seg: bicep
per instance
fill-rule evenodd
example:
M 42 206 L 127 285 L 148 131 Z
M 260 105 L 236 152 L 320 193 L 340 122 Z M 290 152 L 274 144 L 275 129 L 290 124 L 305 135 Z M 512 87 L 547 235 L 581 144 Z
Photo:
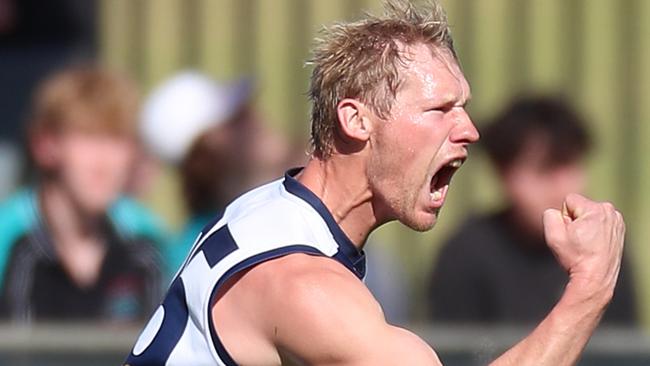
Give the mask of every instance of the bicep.
M 421 366 L 442 365 L 435 353 L 424 341 L 414 334 L 406 330 L 394 327 L 387 324 L 372 333 L 356 332 L 333 331 L 329 337 L 313 337 L 305 334 L 302 339 L 292 344 L 286 344 L 278 349 L 284 357 L 293 359 L 305 364 L 321 366 L 379 366 L 406 365 Z
M 385 320 L 378 304 L 362 283 L 343 280 L 335 277 L 325 281 L 321 280 L 292 297 L 291 302 L 277 328 L 276 346 L 284 357 L 296 359 L 305 364 L 323 366 L 374 366 L 404 364 L 417 366 L 422 365 L 440 365 L 440 361 L 430 347 L 416 335 L 403 329 L 389 325 Z
M 368 354 L 373 355 L 367 362 L 359 363 L 359 365 L 442 365 L 432 348 L 419 337 L 407 330 L 400 328 L 387 325 L 380 336 L 375 339 L 376 344 L 368 344 Z

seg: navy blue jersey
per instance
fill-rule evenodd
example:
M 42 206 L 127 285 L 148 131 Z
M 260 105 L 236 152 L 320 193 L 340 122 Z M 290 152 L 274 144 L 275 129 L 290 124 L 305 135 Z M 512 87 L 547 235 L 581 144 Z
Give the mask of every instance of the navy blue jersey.
M 237 199 L 226 208 L 222 217 L 217 218 L 198 235 L 192 249 L 171 285 L 165 298 L 142 332 L 126 362 L 129 366 L 158 365 L 237 365 L 223 346 L 211 321 L 211 310 L 220 287 L 235 274 L 265 261 L 295 253 L 304 253 L 334 258 L 360 278 L 365 275 L 365 256 L 349 240 L 320 199 L 293 177 L 300 170 L 292 170 L 287 173 L 284 178 L 250 191 Z

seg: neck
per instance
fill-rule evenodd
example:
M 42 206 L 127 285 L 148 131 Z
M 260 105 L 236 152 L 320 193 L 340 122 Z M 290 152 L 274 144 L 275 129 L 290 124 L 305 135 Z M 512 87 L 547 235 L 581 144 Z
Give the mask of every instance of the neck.
M 101 239 L 104 230 L 103 221 L 103 214 L 92 214 L 82 209 L 80 205 L 76 202 L 73 195 L 63 186 L 55 182 L 44 182 L 40 190 L 42 211 L 51 235 L 52 243 L 64 270 L 75 284 L 82 288 L 87 288 L 96 284 L 99 277 L 106 251 L 105 242 Z
M 365 174 L 365 166 L 361 158 L 348 155 L 335 155 L 325 160 L 312 157 L 298 178 L 299 182 L 305 186 L 321 199 L 343 231 L 360 251 L 363 247 L 370 232 L 383 223 L 377 217 L 372 193 Z
M 58 246 L 62 243 L 73 243 L 78 242 L 73 239 L 90 239 L 96 236 L 102 225 L 102 215 L 93 215 L 81 209 L 67 189 L 56 182 L 44 181 L 39 189 L 40 201 L 43 216 L 54 238 L 54 243 Z

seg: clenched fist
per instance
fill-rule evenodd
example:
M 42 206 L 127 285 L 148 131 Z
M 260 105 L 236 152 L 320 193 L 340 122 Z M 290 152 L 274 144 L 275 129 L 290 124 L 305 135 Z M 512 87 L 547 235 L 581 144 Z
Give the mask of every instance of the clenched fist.
M 586 295 L 601 293 L 610 298 L 613 293 L 620 267 L 624 243 L 625 225 L 622 216 L 611 203 L 604 203 L 592 201 L 578 194 L 571 194 L 566 197 L 562 211 L 551 209 L 546 210 L 544 214 L 544 230 L 547 243 L 564 269 L 568 271 L 571 284 L 580 291 L 584 291 Z

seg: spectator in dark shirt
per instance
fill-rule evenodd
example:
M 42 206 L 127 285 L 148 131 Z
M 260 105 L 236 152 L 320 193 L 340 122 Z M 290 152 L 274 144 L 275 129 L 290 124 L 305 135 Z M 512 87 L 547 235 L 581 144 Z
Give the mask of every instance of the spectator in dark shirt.
M 546 208 L 559 208 L 567 193 L 583 191 L 585 178 L 584 158 L 590 147 L 590 138 L 581 118 L 572 108 L 560 100 L 551 98 L 525 98 L 515 102 L 482 131 L 482 143 L 495 166 L 507 200 L 507 207 L 499 212 L 469 218 L 442 248 L 435 267 L 430 288 L 431 314 L 435 320 L 450 322 L 479 323 L 537 323 L 543 319 L 560 297 L 567 282 L 567 275 L 557 263 L 543 238 L 542 214 Z M 635 325 L 638 319 L 634 289 L 629 266 L 624 258 L 615 295 L 603 319 L 605 324 Z
M 141 206 L 121 194 L 130 172 L 136 150 L 136 130 L 137 96 L 134 86 L 122 77 L 93 66 L 80 66 L 67 69 L 55 75 L 43 84 L 36 95 L 29 127 L 29 147 L 38 175 L 37 185 L 19 191 L 0 205 L 0 301 L 2 313 L 14 321 L 100 320 L 107 321 L 131 321 L 144 319 L 159 301 L 161 290 L 161 275 L 159 255 L 155 245 L 162 237 L 156 220 Z

